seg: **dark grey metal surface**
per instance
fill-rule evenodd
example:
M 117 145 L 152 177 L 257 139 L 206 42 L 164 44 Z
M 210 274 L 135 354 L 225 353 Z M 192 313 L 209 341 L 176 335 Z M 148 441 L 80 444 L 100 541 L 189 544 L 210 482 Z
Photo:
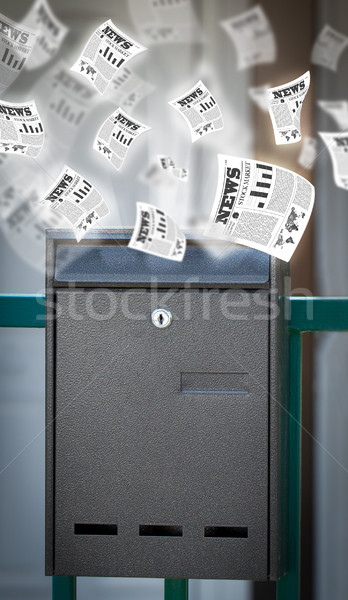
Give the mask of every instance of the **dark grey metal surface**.
M 185 259 L 181 262 L 176 262 L 136 251 L 120 244 L 99 247 L 87 245 L 81 246 L 62 245 L 57 248 L 55 271 L 55 279 L 58 285 L 68 282 L 75 282 L 80 286 L 86 283 L 94 284 L 137 285 L 154 282 L 184 286 L 190 278 L 195 285 L 210 284 L 226 287 L 233 285 L 251 285 L 258 287 L 269 282 L 269 257 L 261 252 L 248 249 L 233 248 L 229 250 L 223 250 L 213 244 L 208 248 L 193 246 L 189 243 L 185 255 Z
M 282 570 L 280 541 L 283 537 L 280 513 L 281 418 L 278 405 L 279 389 L 275 383 L 279 369 L 278 355 L 269 352 L 270 335 L 276 341 L 279 318 L 269 327 L 270 295 L 268 290 L 183 289 L 153 292 L 145 289 L 117 289 L 104 287 L 80 290 L 55 288 L 52 305 L 48 305 L 48 317 L 57 308 L 58 319 L 48 324 L 47 385 L 48 422 L 47 447 L 47 539 L 46 574 L 67 575 L 264 579 L 277 577 Z M 151 311 L 158 306 L 170 309 L 174 322 L 166 329 L 158 329 L 151 323 Z M 52 293 L 56 245 L 67 243 L 62 239 L 48 242 L 48 293 Z M 272 398 L 269 402 L 270 380 L 272 384 Z

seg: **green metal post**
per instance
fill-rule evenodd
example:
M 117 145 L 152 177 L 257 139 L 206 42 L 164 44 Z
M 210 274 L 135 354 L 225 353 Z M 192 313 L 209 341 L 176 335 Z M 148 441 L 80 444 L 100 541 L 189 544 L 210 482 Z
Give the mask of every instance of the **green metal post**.
M 40 328 L 45 327 L 45 295 L 9 294 L 0 294 L 0 327 L 9 327 Z
M 76 600 L 76 577 L 52 576 L 52 600 Z
M 164 588 L 164 600 L 188 600 L 188 579 L 165 579 Z
M 289 405 L 289 505 L 289 551 L 288 561 L 289 569 L 286 575 L 277 582 L 277 600 L 300 600 L 300 554 L 301 530 L 300 526 L 301 516 L 301 397 L 301 376 L 302 356 L 301 333 L 290 329 L 289 336 L 289 358 L 290 362 L 289 369 L 290 388 Z

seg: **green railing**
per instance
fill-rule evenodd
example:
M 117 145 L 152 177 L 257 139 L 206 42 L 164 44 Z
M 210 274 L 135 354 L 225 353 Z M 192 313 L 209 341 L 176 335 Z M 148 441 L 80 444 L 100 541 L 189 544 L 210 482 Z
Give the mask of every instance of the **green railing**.
M 289 430 L 290 459 L 289 470 L 289 568 L 287 573 L 277 584 L 277 600 L 300 600 L 300 536 L 301 464 L 301 384 L 302 350 L 301 337 L 303 332 L 344 331 L 348 330 L 348 298 L 289 297 L 289 310 L 289 371 L 290 375 Z M 13 295 L 0 295 L 0 327 L 45 327 L 45 297 L 41 295 Z M 52 580 L 52 600 L 76 600 L 76 577 L 55 577 Z M 164 583 L 164 600 L 188 600 L 188 579 L 167 579 Z

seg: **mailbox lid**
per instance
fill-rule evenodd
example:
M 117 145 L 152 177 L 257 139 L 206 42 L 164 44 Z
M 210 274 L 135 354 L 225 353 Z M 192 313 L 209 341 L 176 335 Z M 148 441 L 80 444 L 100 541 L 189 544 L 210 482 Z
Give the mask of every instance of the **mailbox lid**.
M 192 287 L 247 287 L 256 289 L 269 287 L 270 275 L 270 259 L 268 255 L 257 250 L 229 245 L 213 240 L 189 237 L 184 260 L 179 263 L 127 248 L 131 233 L 115 230 L 108 235 L 98 238 L 90 237 L 77 244 L 74 240 L 61 238 L 56 240 L 54 264 L 54 287 L 66 287 L 73 283 L 77 286 L 86 287 L 91 286 L 95 287 L 108 285 L 114 287 L 142 287 L 154 284 L 164 287 L 184 287 L 188 284 Z

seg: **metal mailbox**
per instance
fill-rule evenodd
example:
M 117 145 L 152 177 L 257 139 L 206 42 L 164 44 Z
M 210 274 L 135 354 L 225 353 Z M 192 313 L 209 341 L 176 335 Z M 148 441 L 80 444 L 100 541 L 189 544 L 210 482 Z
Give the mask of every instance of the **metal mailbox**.
M 258 251 L 240 247 L 227 249 L 217 242 L 190 237 L 183 263 L 177 263 L 128 249 L 130 230 L 114 230 L 88 234 L 78 245 L 69 231 L 47 232 L 47 343 L 46 574 L 57 575 L 275 580 L 285 572 L 287 560 L 287 453 L 288 441 L 286 327 L 282 297 L 287 265 Z

